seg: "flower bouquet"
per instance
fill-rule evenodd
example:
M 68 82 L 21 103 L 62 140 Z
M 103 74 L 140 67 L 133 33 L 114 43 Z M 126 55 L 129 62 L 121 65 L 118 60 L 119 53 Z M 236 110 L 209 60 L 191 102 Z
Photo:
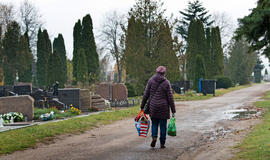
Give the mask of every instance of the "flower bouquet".
M 14 112 L 12 112 L 12 117 L 13 115 L 14 122 L 22 122 L 24 119 L 24 117 L 22 113 Z
M 70 109 L 68 111 L 72 113 L 72 114 L 79 115 L 81 114 L 81 110 L 80 110 L 76 108 L 71 105 L 70 104 Z
M 4 123 L 10 123 L 12 118 L 11 119 L 12 115 L 11 113 L 5 113 L 7 114 L 3 114 L 2 117 L 4 121 Z
M 9 113 L 3 114 L 2 117 L 4 121 L 4 123 L 10 123 L 17 122 L 21 122 L 25 119 L 24 118 L 22 113 L 15 112 L 11 112 Z
M 40 118 L 42 121 L 46 121 L 54 119 L 54 113 L 52 110 L 50 113 L 46 113 L 41 115 Z

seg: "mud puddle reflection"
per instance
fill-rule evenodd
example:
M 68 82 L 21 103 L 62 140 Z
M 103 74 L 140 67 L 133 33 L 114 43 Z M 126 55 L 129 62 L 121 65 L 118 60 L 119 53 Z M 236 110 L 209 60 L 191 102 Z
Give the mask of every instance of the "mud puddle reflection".
M 226 115 L 227 119 L 237 120 L 239 119 L 243 119 L 258 118 L 262 113 L 263 112 L 259 109 L 253 107 L 253 108 L 249 109 L 251 108 L 243 108 L 232 110 L 225 111 L 224 114 Z

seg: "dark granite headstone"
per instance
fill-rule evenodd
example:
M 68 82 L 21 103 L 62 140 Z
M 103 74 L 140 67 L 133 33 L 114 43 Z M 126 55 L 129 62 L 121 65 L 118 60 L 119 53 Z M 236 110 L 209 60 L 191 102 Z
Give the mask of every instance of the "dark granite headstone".
M 44 94 L 43 90 L 39 89 L 37 90 L 30 95 L 36 100 L 34 101 L 43 100 Z
M 12 95 L 9 93 L 12 92 L 13 92 L 13 87 L 11 86 L 0 86 L 0 97 L 4 97 Z
M 13 91 L 13 86 L 0 86 L 0 97 L 5 97 L 11 95 L 8 93 Z
M 173 84 L 171 85 L 173 90 L 178 94 L 182 94 L 181 91 L 181 87 L 180 87 L 177 85 Z
M 190 89 L 192 88 L 192 84 L 191 81 L 177 81 L 172 84 L 172 88 L 176 93 L 181 94 L 181 89 L 182 87 L 184 92 L 185 92 Z
M 4 97 L 6 95 L 4 90 L 0 90 L 0 97 Z
M 13 91 L 13 86 L 6 85 L 4 86 L 0 86 L 0 90 L 4 90 L 4 89 L 8 91 Z
M 80 108 L 80 89 L 78 88 L 66 88 L 64 89 L 60 89 L 58 90 L 58 94 L 57 98 L 60 99 L 58 100 L 68 106 L 72 105 L 77 108 Z
M 13 91 L 15 94 L 22 95 L 30 95 L 32 90 L 31 85 L 18 85 L 20 86 L 15 86 L 13 87 Z
M 201 83 L 202 88 L 202 92 L 204 95 L 211 94 L 215 95 L 216 83 L 216 81 L 214 80 L 202 80 Z

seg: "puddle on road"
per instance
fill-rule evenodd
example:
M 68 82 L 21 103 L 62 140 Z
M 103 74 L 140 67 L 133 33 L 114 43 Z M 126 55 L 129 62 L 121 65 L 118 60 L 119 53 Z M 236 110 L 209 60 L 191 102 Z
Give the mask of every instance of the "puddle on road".
M 243 109 L 229 110 L 225 112 L 224 113 L 228 119 L 242 119 L 249 118 L 260 115 L 262 113 L 256 110 L 249 110 L 245 109 L 241 108 Z

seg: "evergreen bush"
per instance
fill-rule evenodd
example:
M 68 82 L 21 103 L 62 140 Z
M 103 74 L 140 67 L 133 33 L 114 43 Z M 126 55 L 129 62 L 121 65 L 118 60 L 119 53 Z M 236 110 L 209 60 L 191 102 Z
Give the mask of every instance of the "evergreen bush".
M 135 86 L 130 83 L 125 83 L 126 86 L 128 90 L 128 97 L 133 97 L 137 96 L 136 89 L 135 91 Z
M 217 76 L 216 79 L 216 88 L 218 89 L 222 88 L 226 89 L 232 87 L 232 83 L 231 79 L 225 76 Z

